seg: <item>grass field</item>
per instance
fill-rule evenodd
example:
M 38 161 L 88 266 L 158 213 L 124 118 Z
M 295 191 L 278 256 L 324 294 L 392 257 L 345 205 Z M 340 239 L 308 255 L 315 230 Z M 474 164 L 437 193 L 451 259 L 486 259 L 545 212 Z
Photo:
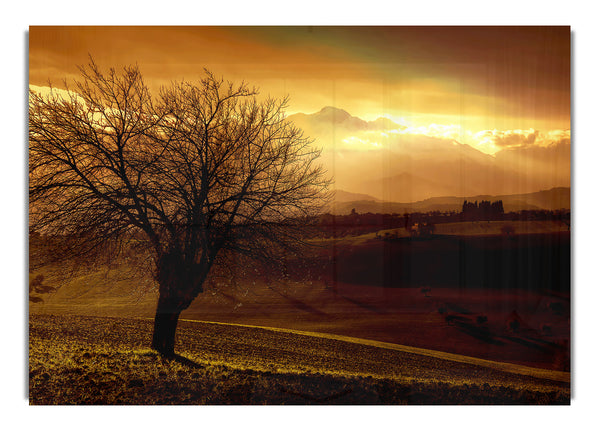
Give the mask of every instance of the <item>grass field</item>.
M 56 292 L 44 295 L 44 302 L 30 303 L 30 339 L 31 403 L 59 403 L 217 403 L 340 403 L 359 404 L 568 403 L 570 374 L 570 235 L 566 231 L 504 235 L 440 235 L 429 239 L 385 241 L 363 236 L 326 241 L 303 279 L 271 279 L 248 277 L 233 284 L 212 284 L 181 314 L 176 351 L 201 366 L 163 360 L 148 349 L 157 297 L 149 279 L 122 277 L 128 268 L 100 267 L 68 279 Z M 540 373 L 522 373 L 516 367 L 530 367 L 561 377 L 547 382 Z M 45 283 L 52 284 L 61 268 L 45 269 Z M 85 391 L 86 384 L 94 386 L 94 391 Z M 465 362 L 457 357 L 477 358 Z M 489 367 L 484 361 L 502 365 Z
M 336 340 L 264 329 L 182 321 L 180 325 L 176 350 L 184 357 L 177 360 L 164 359 L 146 348 L 151 332 L 151 322 L 143 319 L 126 319 L 68 316 L 30 315 L 30 378 L 29 395 L 31 404 L 569 404 L 569 384 L 562 373 L 545 374 L 546 378 L 537 378 L 517 373 L 500 371 L 491 367 L 448 360 L 424 355 Z

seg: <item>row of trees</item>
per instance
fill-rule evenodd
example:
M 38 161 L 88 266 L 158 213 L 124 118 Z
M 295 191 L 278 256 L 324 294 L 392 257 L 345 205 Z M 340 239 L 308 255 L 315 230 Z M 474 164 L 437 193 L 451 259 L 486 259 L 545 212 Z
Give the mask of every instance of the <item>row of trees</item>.
M 61 243 L 48 258 L 97 259 L 133 248 L 148 259 L 159 290 L 152 347 L 164 355 L 173 355 L 178 317 L 203 290 L 203 285 L 212 269 L 233 253 L 275 263 L 287 253 L 295 253 L 304 246 L 305 221 L 317 214 L 327 199 L 328 180 L 322 167 L 317 163 L 320 153 L 303 133 L 285 118 L 286 100 L 258 99 L 258 91 L 244 84 L 236 85 L 217 78 L 207 71 L 199 83 L 182 82 L 163 88 L 157 96 L 152 95 L 137 67 L 125 67 L 119 74 L 114 68 L 104 73 L 92 60 L 88 66 L 80 68 L 81 78 L 68 87 L 67 97 L 54 90 L 49 96 L 30 91 L 29 108 L 29 167 L 30 229 Z
M 473 220 L 501 220 L 504 213 L 504 210 L 502 200 L 492 202 L 484 200 L 478 203 L 477 201 L 473 202 L 468 202 L 465 200 L 463 204 L 461 216 L 464 220 L 472 221 Z

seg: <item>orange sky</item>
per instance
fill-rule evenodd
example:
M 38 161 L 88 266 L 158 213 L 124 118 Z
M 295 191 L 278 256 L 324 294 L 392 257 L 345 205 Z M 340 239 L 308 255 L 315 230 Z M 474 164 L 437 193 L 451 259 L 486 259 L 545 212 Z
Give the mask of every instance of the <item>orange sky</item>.
M 330 160 L 341 160 L 344 143 L 362 144 L 364 149 L 395 146 L 414 136 L 454 140 L 505 161 L 502 171 L 509 172 L 508 159 L 522 170 L 535 165 L 539 176 L 549 169 L 560 173 L 561 180 L 547 184 L 561 186 L 569 182 L 570 158 L 557 159 L 548 152 L 532 148 L 554 146 L 554 154 L 568 154 L 570 143 L 570 27 L 186 27 L 29 27 L 29 76 L 31 85 L 44 86 L 49 81 L 60 88 L 63 78 L 71 79 L 77 76 L 77 65 L 86 64 L 90 54 L 101 68 L 137 63 L 152 90 L 181 78 L 192 81 L 202 77 L 204 67 L 232 81 L 243 80 L 260 88 L 262 93 L 279 97 L 290 95 L 289 113 L 314 113 L 326 106 L 335 106 L 367 121 L 384 116 L 405 127 L 402 137 L 386 135 L 386 144 L 364 133 L 333 137 L 312 136 L 329 152 Z M 548 160 L 554 157 L 552 166 L 532 162 L 537 158 Z M 523 186 L 519 191 L 532 191 Z
M 564 129 L 570 127 L 570 32 L 568 27 L 196 27 L 31 27 L 29 37 L 30 84 L 44 85 L 50 78 L 57 86 L 61 79 L 76 74 L 76 65 L 86 63 L 89 52 L 102 67 L 138 62 L 149 84 L 157 87 L 174 79 L 197 79 L 205 67 L 232 80 L 244 79 L 273 95 L 291 94 L 291 112 L 315 112 L 327 105 L 339 107 L 365 119 L 373 119 L 384 114 L 413 118 L 415 122 L 461 121 L 476 129 Z

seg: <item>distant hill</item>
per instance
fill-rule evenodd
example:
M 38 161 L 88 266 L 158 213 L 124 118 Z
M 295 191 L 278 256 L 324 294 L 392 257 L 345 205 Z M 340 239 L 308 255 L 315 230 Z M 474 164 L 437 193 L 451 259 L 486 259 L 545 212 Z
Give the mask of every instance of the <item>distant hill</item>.
M 445 182 L 439 179 L 433 179 L 408 173 L 407 171 L 396 175 L 376 180 L 366 181 L 363 185 L 364 190 L 373 190 L 373 194 L 380 196 L 386 201 L 393 202 L 416 202 L 428 196 L 451 196 L 460 193 L 461 189 L 467 193 L 473 193 L 476 189 L 457 182 Z
M 365 194 L 353 193 L 338 189 L 333 191 L 334 197 L 334 201 L 341 203 L 345 202 L 362 201 L 379 201 L 375 197 Z
M 336 190 L 336 197 L 330 209 L 333 214 L 349 214 L 353 208 L 359 213 L 396 213 L 401 214 L 406 212 L 453 211 L 461 211 L 464 200 L 472 202 L 486 200 L 491 201 L 502 200 L 505 212 L 525 210 L 547 210 L 570 209 L 570 187 L 558 187 L 533 193 L 506 195 L 477 195 L 464 197 L 452 196 L 436 197 L 414 202 L 404 203 L 388 201 L 379 201 L 368 195 L 343 192 L 340 196 L 344 199 L 338 199 Z M 352 196 L 360 197 L 355 200 L 348 200 Z

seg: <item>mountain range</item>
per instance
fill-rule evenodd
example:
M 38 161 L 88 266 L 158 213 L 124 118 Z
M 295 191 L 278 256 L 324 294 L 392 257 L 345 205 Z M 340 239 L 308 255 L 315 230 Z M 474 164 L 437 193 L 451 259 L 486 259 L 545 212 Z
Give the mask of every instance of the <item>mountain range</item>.
M 329 212 L 335 214 L 348 214 L 354 209 L 359 213 L 396 213 L 401 214 L 406 212 L 455 211 L 460 212 L 464 201 L 472 202 L 485 200 L 492 201 L 502 200 L 505 212 L 525 210 L 551 210 L 570 209 L 571 192 L 569 187 L 559 187 L 532 193 L 505 195 L 494 195 L 452 196 L 434 197 L 419 201 L 404 203 L 380 200 L 370 195 L 355 193 L 339 190 L 333 192 L 334 198 L 329 208 Z
M 309 136 L 322 151 L 320 161 L 334 179 L 336 189 L 373 196 L 378 200 L 390 202 L 415 202 L 438 196 L 513 195 L 570 186 L 570 140 L 539 143 L 534 140 L 521 146 L 502 148 L 493 155 L 482 152 L 474 146 L 459 141 L 446 132 L 445 126 L 433 125 L 428 128 L 409 128 L 385 118 L 378 118 L 373 121 L 366 121 L 338 108 L 326 107 L 312 114 L 297 113 L 288 117 Z

